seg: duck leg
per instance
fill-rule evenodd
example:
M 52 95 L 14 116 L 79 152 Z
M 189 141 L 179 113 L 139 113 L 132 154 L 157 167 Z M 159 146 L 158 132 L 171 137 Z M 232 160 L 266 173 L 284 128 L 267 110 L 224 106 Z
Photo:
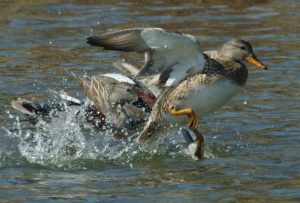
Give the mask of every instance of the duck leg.
M 198 121 L 198 116 L 191 108 L 181 109 L 177 109 L 173 107 L 172 109 L 171 107 L 170 113 L 175 116 L 184 115 L 188 115 L 189 117 L 189 125 L 188 123 L 189 128 L 193 131 L 196 136 L 196 140 L 194 141 L 198 144 L 197 145 L 194 155 L 198 157 L 199 159 L 203 159 L 204 157 L 204 138 L 202 134 L 197 130 L 199 119 Z
M 197 129 L 198 125 L 198 117 L 196 113 L 190 108 L 182 109 L 177 109 L 173 107 L 172 109 L 171 107 L 170 113 L 175 116 L 186 115 L 188 115 L 189 119 L 189 123 L 188 126 L 189 126 L 191 130 Z

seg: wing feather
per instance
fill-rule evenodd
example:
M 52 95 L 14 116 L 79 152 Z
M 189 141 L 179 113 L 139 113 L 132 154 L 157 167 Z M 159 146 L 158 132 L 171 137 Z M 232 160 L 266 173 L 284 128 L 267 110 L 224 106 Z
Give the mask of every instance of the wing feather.
M 105 48 L 103 49 L 129 52 L 145 52 L 150 50 L 150 48 L 149 47 L 141 36 L 141 31 L 142 33 L 143 29 L 139 29 L 137 28 L 135 29 L 128 29 L 109 33 L 97 36 L 92 36 L 87 38 L 87 43 L 94 46 L 99 46 Z
M 102 47 L 105 49 L 130 52 L 145 52 L 145 61 L 139 73 L 136 74 L 137 77 L 147 76 L 157 74 L 162 74 L 161 78 L 163 79 L 159 85 L 163 85 L 172 86 L 182 80 L 186 75 L 186 73 L 196 73 L 202 71 L 205 61 L 203 54 L 199 49 L 199 41 L 193 36 L 175 32 L 171 32 L 158 28 L 136 28 L 134 29 L 130 29 L 113 32 L 97 36 L 88 37 L 86 42 L 92 45 Z

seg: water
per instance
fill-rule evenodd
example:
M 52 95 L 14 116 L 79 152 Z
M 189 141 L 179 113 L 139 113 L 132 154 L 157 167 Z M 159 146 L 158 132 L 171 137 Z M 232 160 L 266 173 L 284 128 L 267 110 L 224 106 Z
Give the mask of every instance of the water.
M 27 1 L 15 0 L 0 2 L 0 48 L 0 127 L 0 194 L 2 202 L 31 202 L 35 201 L 62 202 L 95 202 L 116 201 L 139 202 L 143 201 L 174 202 L 213 202 L 217 201 L 232 202 L 269 202 L 300 201 L 300 138 L 300 86 L 299 73 L 300 3 L 296 1 L 263 0 L 257 1 L 190 1 L 185 3 L 180 1 L 145 1 L 138 3 L 131 1 L 123 1 L 118 3 L 90 1 Z M 200 126 L 205 135 L 206 145 L 205 161 L 196 161 L 186 149 L 180 135 L 176 134 L 160 140 L 148 148 L 141 147 L 133 140 L 116 140 L 109 134 L 98 133 L 87 127 L 83 130 L 79 126 L 78 121 L 68 114 L 57 117 L 49 124 L 39 121 L 37 130 L 20 127 L 22 118 L 10 106 L 10 101 L 18 96 L 37 101 L 46 101 L 54 97 L 53 91 L 65 90 L 75 97 L 82 98 L 79 85 L 67 71 L 91 75 L 115 71 L 110 64 L 117 58 L 125 58 L 122 53 L 102 51 L 85 43 L 85 36 L 113 30 L 135 27 L 150 27 L 150 26 L 185 32 L 199 37 L 203 51 L 218 48 L 222 42 L 235 37 L 242 37 L 251 41 L 259 58 L 270 67 L 268 71 L 251 69 L 247 85 L 241 93 L 234 97 L 230 103 L 215 113 L 201 119 Z

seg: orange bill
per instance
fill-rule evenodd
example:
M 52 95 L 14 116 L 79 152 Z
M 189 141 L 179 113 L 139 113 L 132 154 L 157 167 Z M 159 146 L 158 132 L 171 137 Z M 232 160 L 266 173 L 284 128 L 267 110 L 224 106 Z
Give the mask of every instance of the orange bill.
M 253 55 L 246 58 L 246 60 L 250 63 L 254 65 L 259 68 L 261 68 L 266 70 L 269 68 L 265 65 L 260 61 L 259 61 L 255 55 Z

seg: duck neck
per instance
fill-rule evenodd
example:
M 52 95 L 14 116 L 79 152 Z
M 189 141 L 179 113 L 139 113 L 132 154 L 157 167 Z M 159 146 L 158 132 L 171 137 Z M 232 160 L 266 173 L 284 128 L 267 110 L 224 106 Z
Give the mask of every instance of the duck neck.
M 247 80 L 248 74 L 248 72 L 247 67 L 242 63 L 224 59 L 213 59 L 204 54 L 206 61 L 202 74 L 205 74 L 209 76 L 214 75 L 221 75 L 223 76 L 232 82 L 240 86 L 246 85 L 245 84 Z
M 230 79 L 232 82 L 240 86 L 244 86 L 246 83 L 248 76 L 248 70 L 246 66 L 241 62 L 234 62 L 234 61 L 232 62 L 237 64 L 236 65 L 232 65 L 232 67 L 229 67 L 226 71 L 225 76 L 226 74 L 226 78 Z

